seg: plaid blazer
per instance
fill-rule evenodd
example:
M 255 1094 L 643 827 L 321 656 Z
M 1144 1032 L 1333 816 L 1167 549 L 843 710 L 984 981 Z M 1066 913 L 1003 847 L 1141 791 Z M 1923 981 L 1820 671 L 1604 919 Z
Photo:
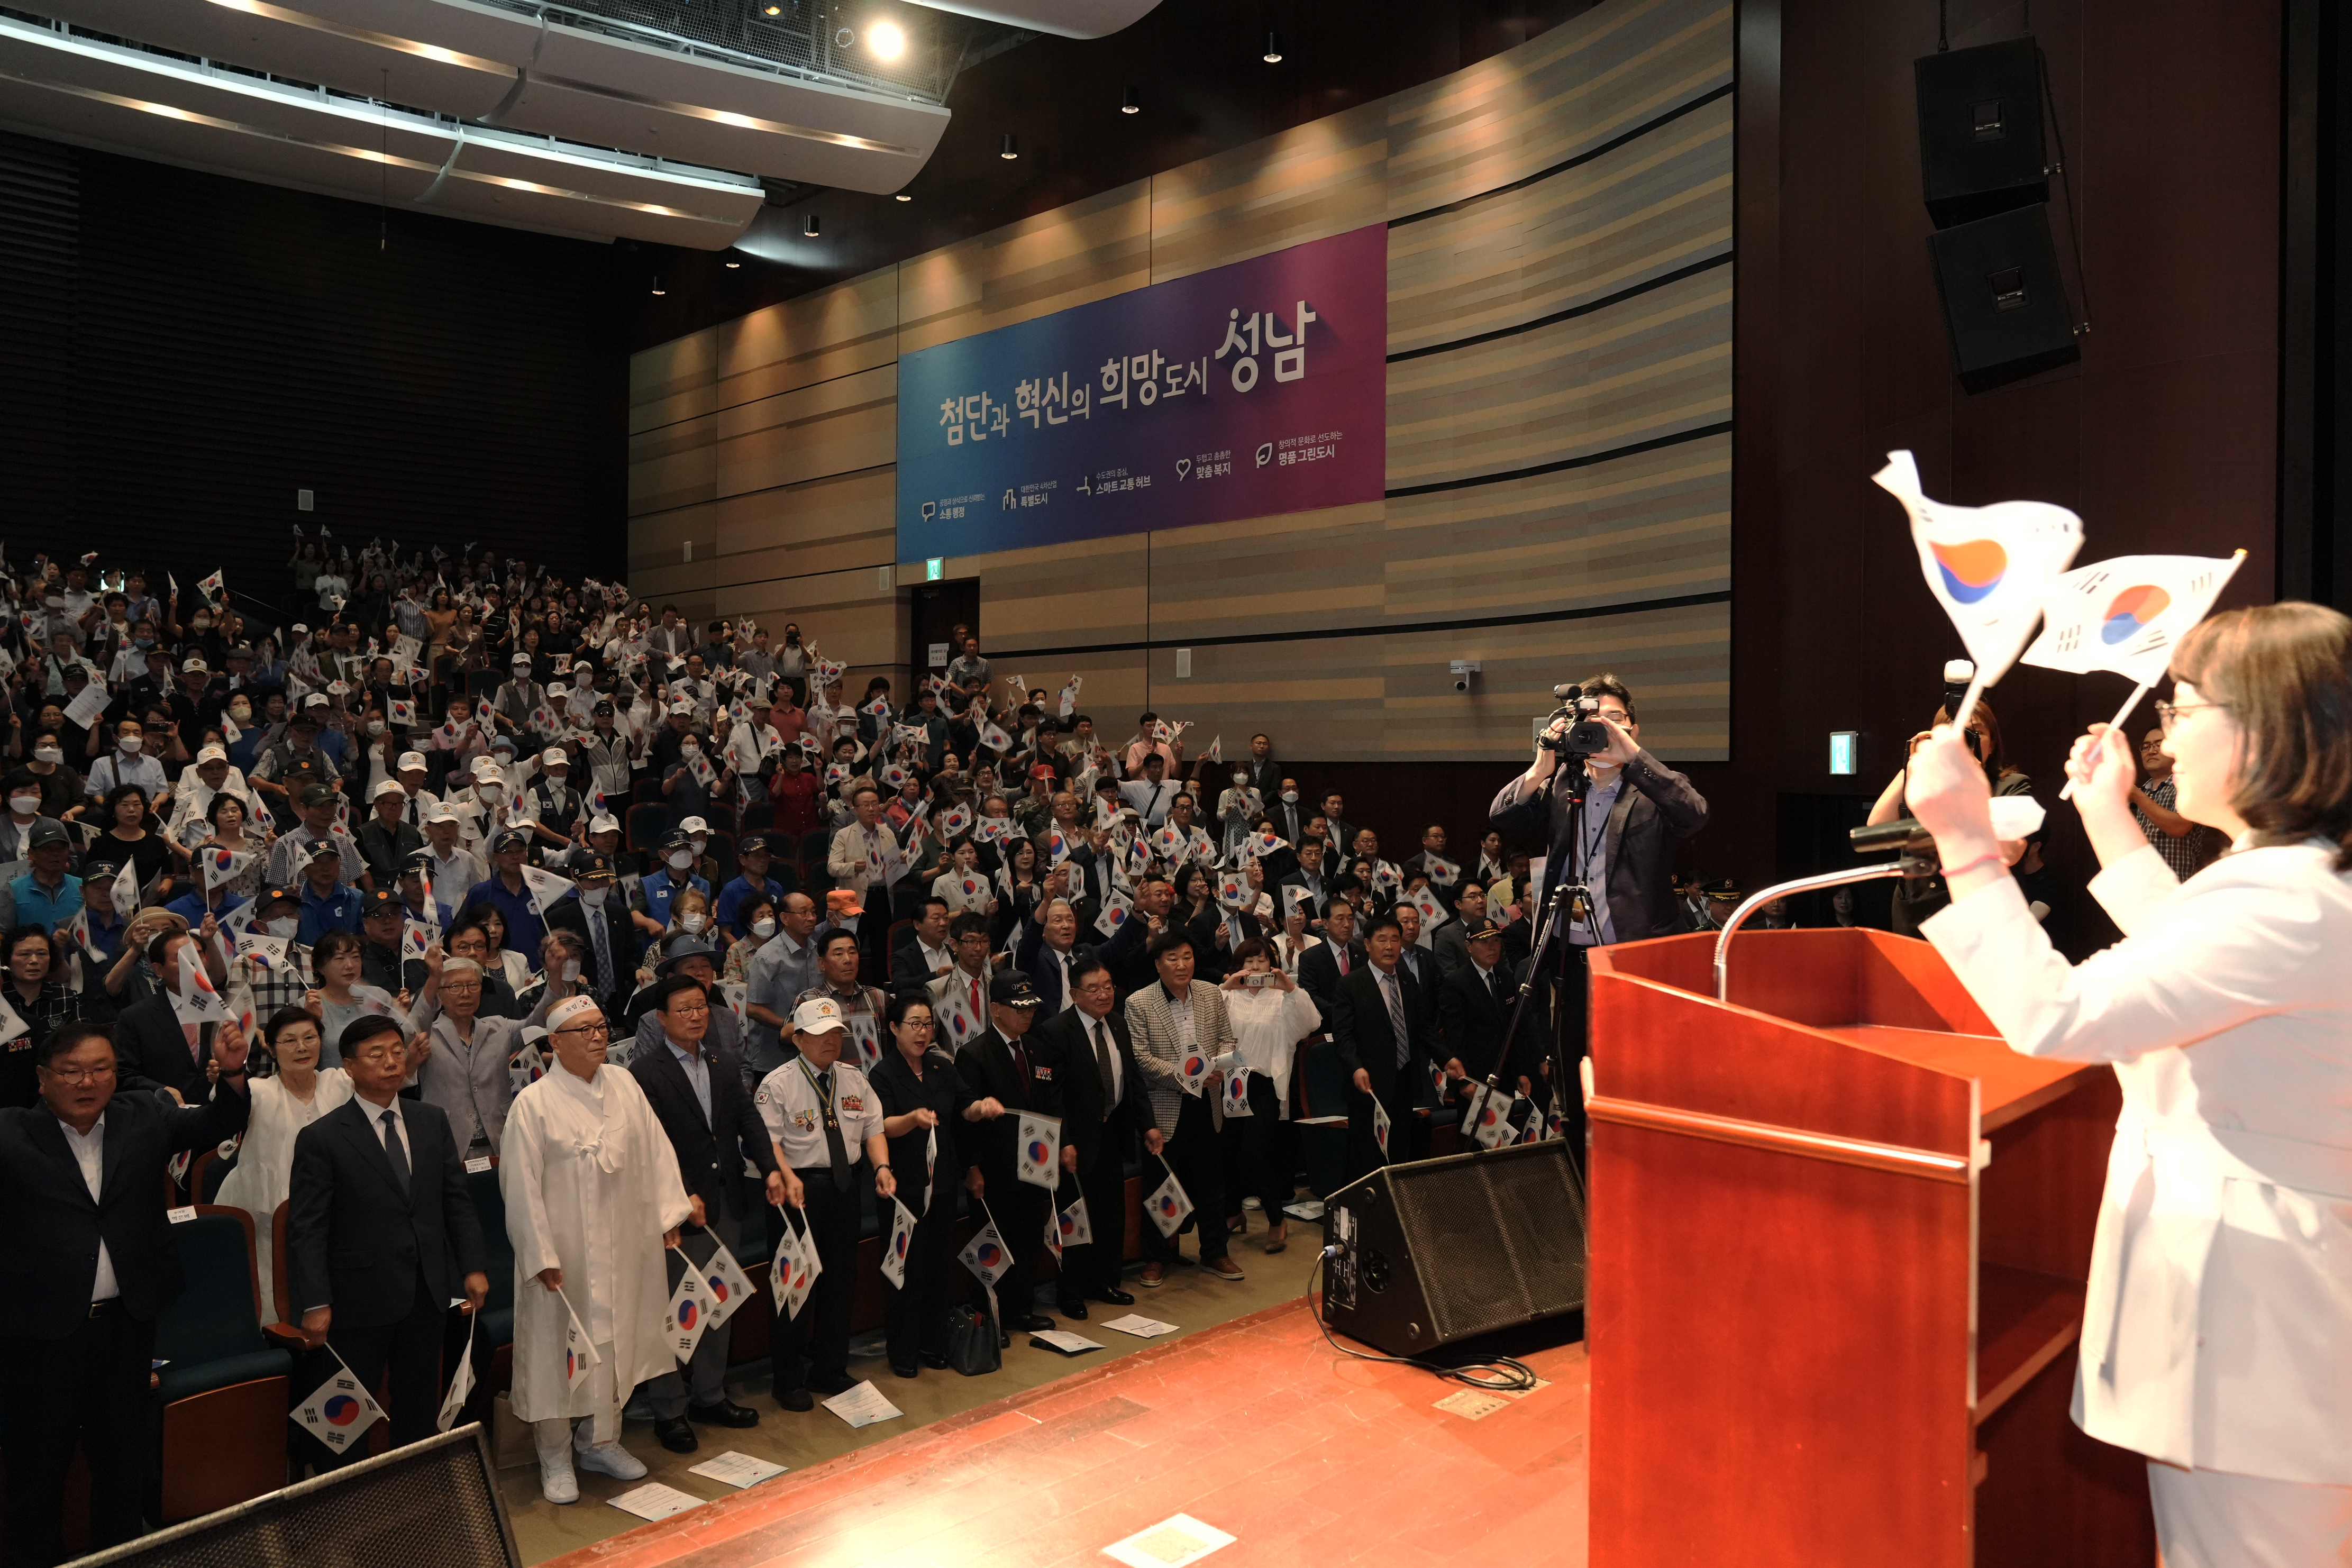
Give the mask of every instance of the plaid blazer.
M 1155 1121 L 1164 1136 L 1173 1137 L 1185 1095 L 1178 1069 L 1180 1052 L 1177 1026 L 1164 984 L 1156 982 L 1127 998 L 1126 1014 L 1137 1062 L 1147 1081 Z M 1237 1041 L 1219 989 L 1196 978 L 1189 988 L 1196 1048 L 1213 1058 L 1234 1051 Z M 1207 1095 L 1213 1126 L 1222 1127 L 1221 1096 Z

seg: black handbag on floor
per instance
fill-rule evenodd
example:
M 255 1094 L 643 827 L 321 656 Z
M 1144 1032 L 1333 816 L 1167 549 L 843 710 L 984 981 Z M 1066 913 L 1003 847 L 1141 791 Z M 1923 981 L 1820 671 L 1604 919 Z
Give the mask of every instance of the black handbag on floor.
M 975 1306 L 961 1305 L 949 1308 L 948 1360 L 952 1369 L 968 1377 L 999 1372 L 1002 1365 L 999 1333 L 992 1316 Z

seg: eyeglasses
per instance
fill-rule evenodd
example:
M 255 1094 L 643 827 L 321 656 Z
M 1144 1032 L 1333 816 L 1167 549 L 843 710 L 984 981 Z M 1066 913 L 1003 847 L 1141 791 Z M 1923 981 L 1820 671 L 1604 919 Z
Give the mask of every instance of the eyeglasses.
M 687 1001 L 675 1004 L 668 1010 L 682 1016 L 690 1016 L 708 1014 L 709 1010 L 709 1005 L 702 1001 Z
M 577 1032 L 593 1037 L 609 1037 L 610 1028 L 605 1022 L 570 1026 L 551 1032 L 558 1034 Z
M 2233 705 L 2216 702 L 2180 704 L 2159 701 L 2153 705 L 2162 731 L 2168 736 L 2173 732 L 2179 719 L 2182 715 L 2207 709 L 2228 709 Z
M 113 1079 L 117 1069 L 113 1065 L 100 1068 L 73 1069 L 45 1066 L 41 1070 L 62 1081 L 74 1084 L 89 1084 Z

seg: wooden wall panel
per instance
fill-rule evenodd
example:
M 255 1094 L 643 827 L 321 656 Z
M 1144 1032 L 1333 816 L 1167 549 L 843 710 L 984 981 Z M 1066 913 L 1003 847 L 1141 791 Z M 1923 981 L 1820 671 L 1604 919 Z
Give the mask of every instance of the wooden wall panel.
M 1730 418 L 1730 276 L 1720 268 L 1681 279 L 1591 315 L 1390 365 L 1388 417 L 1388 484 L 1395 490 L 1589 456 Z
M 1389 99 L 1389 216 L 1402 217 L 1506 185 L 1600 147 L 1665 112 L 1731 83 L 1733 9 L 1718 0 L 1633 0 L 1600 6 L 1501 56 Z
M 708 536 L 719 557 L 703 589 L 731 612 L 856 618 L 859 669 L 907 656 L 874 644 L 887 618 L 867 613 L 859 573 L 892 556 L 893 351 L 904 353 L 1390 218 L 1389 489 L 1383 501 L 1057 546 L 950 557 L 945 575 L 981 580 L 982 632 L 992 656 L 1049 689 L 1076 671 L 1112 734 L 1149 702 L 1188 704 L 1241 731 L 1279 721 L 1302 756 L 1521 756 L 1525 724 L 1568 667 L 1623 665 L 1660 715 L 1651 730 L 1693 758 L 1725 754 L 1727 605 L 1728 584 L 1728 442 L 1720 434 L 1677 440 L 1730 416 L 1729 7 L 1720 0 L 1623 0 L 1456 75 L 1055 210 L 705 333 L 708 348 L 664 347 L 639 367 L 642 532 L 672 547 Z M 1453 657 L 1488 660 L 1480 690 L 1456 695 L 1444 668 Z M 1178 647 L 1191 648 L 1194 676 L 1173 680 Z M 1257 643 L 1271 627 L 1315 636 Z
M 1726 97 L 1581 166 L 1522 187 L 1472 200 L 1391 230 L 1389 251 L 1389 342 L 1391 353 L 1410 352 L 1505 329 L 1599 300 L 1707 258 L 1729 256 L 1733 103 Z

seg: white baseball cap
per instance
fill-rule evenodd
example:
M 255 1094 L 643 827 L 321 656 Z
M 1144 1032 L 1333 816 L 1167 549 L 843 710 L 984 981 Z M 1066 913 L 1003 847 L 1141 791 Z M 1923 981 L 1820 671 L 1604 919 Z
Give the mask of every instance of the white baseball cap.
M 621 831 L 622 824 L 607 812 L 593 816 L 585 830 L 592 836 L 600 833 Z
M 227 753 L 224 748 L 217 744 L 207 744 L 199 749 L 195 761 L 199 765 L 210 762 L 227 762 Z
M 429 765 L 425 753 L 419 751 L 409 751 L 402 753 L 397 762 L 394 772 L 426 771 Z
M 388 794 L 400 795 L 405 797 L 405 789 L 397 779 L 388 777 L 379 782 L 371 793 L 371 799 L 382 798 Z
M 708 823 L 700 816 L 686 817 L 679 825 L 678 830 L 689 836 L 698 833 L 709 834 L 709 830 Z
M 846 1026 L 838 1002 L 830 997 L 819 997 L 802 1002 L 793 1011 L 792 1024 L 793 1031 L 817 1034 L 845 1030 Z
M 478 756 L 472 763 L 470 770 L 475 778 L 503 778 L 499 763 L 493 758 L 487 756 Z

